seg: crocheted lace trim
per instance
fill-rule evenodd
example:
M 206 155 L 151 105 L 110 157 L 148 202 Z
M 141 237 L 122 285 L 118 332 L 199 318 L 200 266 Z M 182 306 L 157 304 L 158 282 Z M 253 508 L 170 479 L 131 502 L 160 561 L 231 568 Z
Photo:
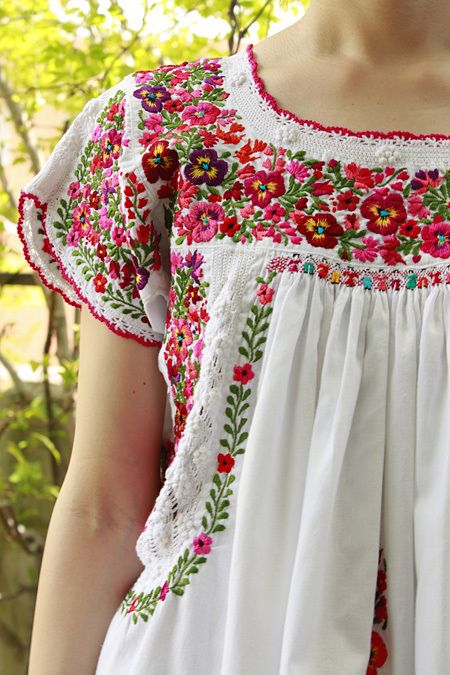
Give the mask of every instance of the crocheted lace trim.
M 210 289 L 208 301 L 211 315 L 205 330 L 205 345 L 199 379 L 196 385 L 194 404 L 188 416 L 183 434 L 180 439 L 175 457 L 167 469 L 163 485 L 136 545 L 137 555 L 146 567 L 145 582 L 151 584 L 159 582 L 176 561 L 178 555 L 201 527 L 202 507 L 215 470 L 216 455 L 211 450 L 211 444 L 214 440 L 217 426 L 216 420 L 220 405 L 220 397 L 224 395 L 224 378 L 229 375 L 227 366 L 230 362 L 231 352 L 235 347 L 236 325 L 240 315 L 245 289 L 254 258 L 250 250 L 237 256 L 231 251 L 227 254 L 229 266 L 227 283 L 215 295 Z
M 224 78 L 224 88 L 230 95 L 228 99 L 229 107 L 235 109 L 242 116 L 241 123 L 245 125 L 247 134 L 254 138 L 261 138 L 275 145 L 296 150 L 305 150 L 311 157 L 323 161 L 334 159 L 348 163 L 353 161 L 363 166 L 372 167 L 386 165 L 405 168 L 414 171 L 427 167 L 436 168 L 443 171 L 450 167 L 450 138 L 440 134 L 416 135 L 400 132 L 353 132 L 343 127 L 326 127 L 311 120 L 302 120 L 277 105 L 275 99 L 263 89 L 262 83 L 258 76 L 250 44 L 246 49 L 223 59 L 221 63 Z

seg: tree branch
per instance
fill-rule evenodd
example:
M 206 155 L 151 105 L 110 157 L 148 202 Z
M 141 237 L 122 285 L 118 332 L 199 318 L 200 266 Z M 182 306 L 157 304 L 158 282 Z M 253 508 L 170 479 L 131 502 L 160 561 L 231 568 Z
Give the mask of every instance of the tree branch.
M 32 397 L 28 391 L 24 383 L 19 376 L 17 372 L 12 364 L 0 350 L 0 362 L 6 370 L 10 376 L 13 383 L 14 387 L 17 392 L 20 399 L 21 403 L 25 405 L 29 403 L 32 399 Z
M 230 55 L 234 54 L 236 50 L 234 42 L 235 42 L 235 36 L 239 33 L 240 21 L 238 15 L 240 9 L 238 0 L 230 0 L 228 11 L 228 15 L 230 26 L 230 32 L 228 40 L 228 49 Z
M 3 158 L 3 152 L 4 146 L 3 142 L 0 146 L 0 184 L 8 199 L 10 205 L 14 212 L 18 211 L 17 210 L 17 203 L 13 193 L 10 189 L 7 177 L 4 168 L 2 160 Z
M 4 76 L 0 65 L 0 94 L 4 100 L 7 108 L 11 116 L 14 127 L 18 136 L 22 139 L 30 159 L 32 168 L 34 173 L 38 173 L 41 167 L 41 161 L 38 149 L 32 140 L 31 136 L 24 119 L 24 114 L 22 108 L 13 97 L 13 91 Z
M 20 586 L 17 590 L 7 593 L 2 593 L 0 590 L 0 602 L 3 602 L 16 599 L 22 595 L 26 593 L 35 593 L 38 587 L 35 586 Z
M 264 4 L 245 27 L 239 31 L 239 37 L 238 48 L 240 42 L 242 38 L 246 36 L 250 28 L 254 23 L 258 21 L 266 9 L 268 7 L 273 4 L 273 0 L 267 0 Z
M 156 3 L 153 4 L 151 8 L 149 8 L 148 0 L 145 0 L 144 5 L 144 10 L 141 24 L 139 28 L 132 33 L 132 36 L 128 43 L 122 47 L 112 60 L 108 66 L 105 70 L 100 81 L 100 85 L 103 86 L 109 73 L 116 62 L 121 59 L 123 55 L 129 51 L 132 47 L 141 37 L 141 32 L 144 28 L 148 13 L 152 9 L 156 6 Z
M 9 502 L 5 501 L 0 504 L 0 519 L 8 536 L 13 540 L 17 542 L 26 553 L 40 556 L 43 550 L 44 541 L 42 536 L 38 532 L 29 529 L 18 523 L 12 506 Z

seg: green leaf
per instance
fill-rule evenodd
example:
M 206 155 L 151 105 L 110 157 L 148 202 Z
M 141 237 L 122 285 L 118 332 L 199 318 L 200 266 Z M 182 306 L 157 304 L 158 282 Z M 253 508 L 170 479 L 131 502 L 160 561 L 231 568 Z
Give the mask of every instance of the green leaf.
M 193 573 L 197 573 L 198 572 L 198 568 L 194 565 L 192 565 L 187 571 L 186 573 L 189 574 Z

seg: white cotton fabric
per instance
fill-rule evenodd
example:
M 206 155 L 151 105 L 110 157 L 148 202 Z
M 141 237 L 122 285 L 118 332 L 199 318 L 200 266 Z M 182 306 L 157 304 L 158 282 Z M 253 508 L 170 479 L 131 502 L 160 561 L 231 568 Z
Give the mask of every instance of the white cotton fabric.
M 82 301 L 115 332 L 160 349 L 157 363 L 168 389 L 161 442 L 176 441 L 173 460 L 161 473 L 165 481 L 135 545 L 143 569 L 108 625 L 94 675 L 450 675 L 450 258 L 445 258 L 450 231 L 439 224 L 440 245 L 433 248 L 402 228 L 417 221 L 423 232 L 440 221 L 449 185 L 450 138 L 401 138 L 401 132 L 354 133 L 296 119 L 277 108 L 257 78 L 249 50 L 203 65 L 209 81 L 185 83 L 185 73 L 175 72 L 174 99 L 156 124 L 167 122 L 160 139 L 180 149 L 179 193 L 168 211 L 167 177 L 144 186 L 143 148 L 149 141 L 145 129 L 155 123 L 144 111 L 139 70 L 87 105 L 55 148 L 45 169 L 22 190 L 20 232 L 27 258 L 45 284 L 78 308 Z M 126 177 L 136 170 L 135 180 L 145 194 L 142 221 L 151 220 L 159 239 L 161 267 L 152 269 L 147 283 L 135 286 L 124 304 L 120 277 L 114 271 L 110 303 L 58 230 L 58 206 L 73 180 L 97 119 L 113 92 L 123 95 L 126 143 L 116 168 L 126 197 Z M 236 430 L 232 490 L 228 505 L 207 519 L 204 512 L 224 445 L 235 367 L 242 369 L 249 358 L 254 373 L 248 392 L 244 441 Z M 371 260 L 370 246 L 354 256 L 367 213 L 347 239 L 352 209 L 338 203 L 346 191 L 364 199 L 382 185 L 393 199 L 396 234 L 372 224 L 368 237 L 377 246 L 376 260 Z M 185 171 L 201 140 L 227 165 L 234 197 L 225 197 L 224 185 L 197 185 Z M 253 203 L 247 178 L 268 175 L 281 159 L 279 174 L 287 188 L 278 205 L 291 203 L 293 208 L 282 216 Z M 202 530 L 212 533 L 212 545 L 194 572 L 179 577 L 162 600 L 160 593 L 184 552 L 191 553 Z M 343 233 L 320 240 L 299 234 L 298 218 L 311 212 L 335 215 Z M 265 304 L 258 294 L 270 274 L 271 311 L 250 358 L 248 346 L 252 312 Z M 201 128 L 204 117 L 192 118 L 191 102 L 203 103 L 218 102 L 215 146 Z M 386 564 L 387 626 L 373 621 L 382 550 Z M 233 218 L 203 213 L 208 227 L 192 229 L 194 208 L 217 199 L 237 218 L 233 235 Z M 301 151 L 311 176 L 297 193 L 288 186 L 301 181 L 286 164 Z M 153 611 L 132 608 L 141 594 L 147 599 L 154 592 L 158 598 Z M 389 655 L 383 666 L 376 664 L 376 635 L 381 635 Z M 216 515 L 227 525 L 223 531 L 214 530 Z M 85 254 L 91 262 L 100 260 L 89 246 Z M 59 256 L 51 257 L 46 234 Z M 190 372 L 179 385 L 181 366 Z M 279 219 L 277 233 L 265 226 Z M 256 150 L 262 139 L 274 147 Z M 382 220 L 388 210 L 381 206 L 377 217 Z M 330 177 L 340 161 L 335 184 Z M 116 209 L 119 226 L 126 221 Z
M 450 299 L 448 285 L 411 290 L 379 292 L 325 283 L 314 274 L 279 274 L 273 283 L 276 290 L 245 452 L 241 457 L 234 490 L 236 502 L 225 531 L 219 534 L 214 553 L 192 581 L 183 597 L 168 596 L 148 622 L 133 623 L 116 613 L 107 634 L 95 675 L 365 675 L 370 651 L 379 549 L 383 546 L 388 565 L 388 629 L 383 633 L 390 655 L 382 675 L 444 675 L 450 672 L 450 403 L 449 391 Z M 253 296 L 250 292 L 243 304 L 241 320 L 245 321 Z

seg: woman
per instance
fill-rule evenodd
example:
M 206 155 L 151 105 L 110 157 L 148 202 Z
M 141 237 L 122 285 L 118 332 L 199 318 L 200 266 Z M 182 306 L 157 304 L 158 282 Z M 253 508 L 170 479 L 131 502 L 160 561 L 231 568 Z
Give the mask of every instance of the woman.
M 205 59 L 135 72 L 86 106 L 58 145 L 44 170 L 21 192 L 19 229 L 28 259 L 46 283 L 82 309 L 76 433 L 71 461 L 50 525 L 40 579 L 29 674 L 238 675 L 338 674 L 445 675 L 450 661 L 450 593 L 449 355 L 450 155 L 448 4 L 444 2 L 314 0 L 304 18 L 285 30 L 230 57 Z

